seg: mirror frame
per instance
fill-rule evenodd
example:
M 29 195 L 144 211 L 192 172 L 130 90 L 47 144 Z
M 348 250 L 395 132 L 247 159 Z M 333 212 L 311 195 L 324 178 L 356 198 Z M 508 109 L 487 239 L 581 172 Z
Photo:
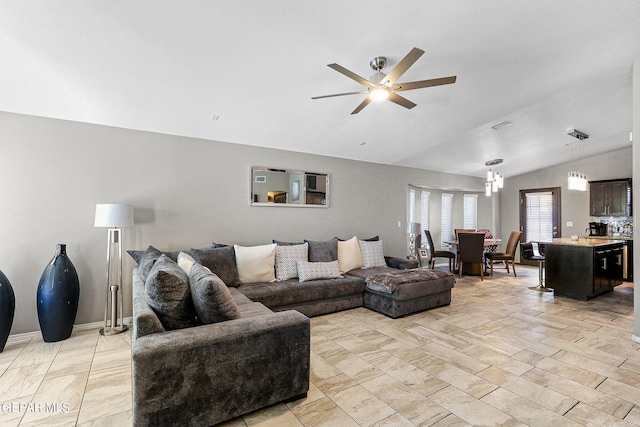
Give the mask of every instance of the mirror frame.
M 329 208 L 329 182 L 330 184 L 329 174 L 290 169 L 283 169 L 268 167 L 252 166 L 250 170 L 250 206 L 258 206 L 312 208 Z M 300 179 L 293 181 L 289 180 L 289 185 L 288 189 L 292 196 L 297 191 L 299 192 L 297 196 L 305 203 L 294 203 L 290 202 L 278 203 L 271 201 L 264 202 L 258 201 L 258 194 L 264 193 L 255 190 L 255 183 L 260 184 L 268 181 L 267 177 L 269 173 L 278 173 L 295 174 L 300 175 Z M 306 203 L 307 190 L 309 177 L 318 177 L 325 176 L 325 191 L 311 192 L 320 195 L 324 194 L 324 203 L 313 204 L 311 203 Z M 267 196 L 271 192 L 273 197 L 283 196 L 288 198 L 288 192 L 283 190 L 267 191 Z M 263 171 L 264 175 L 255 175 Z M 322 183 L 320 182 L 318 187 L 322 188 Z

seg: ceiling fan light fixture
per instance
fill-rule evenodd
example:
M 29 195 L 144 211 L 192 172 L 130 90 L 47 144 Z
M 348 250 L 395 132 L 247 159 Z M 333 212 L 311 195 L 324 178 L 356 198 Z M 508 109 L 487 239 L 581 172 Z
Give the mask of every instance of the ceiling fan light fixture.
M 377 87 L 371 90 L 369 95 L 372 101 L 379 101 L 387 99 L 389 95 L 389 91 L 387 88 L 381 87 Z

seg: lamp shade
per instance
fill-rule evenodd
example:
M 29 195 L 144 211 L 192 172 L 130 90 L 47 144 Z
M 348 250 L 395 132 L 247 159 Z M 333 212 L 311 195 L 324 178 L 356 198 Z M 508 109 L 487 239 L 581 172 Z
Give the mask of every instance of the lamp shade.
M 125 227 L 134 225 L 134 209 L 132 205 L 116 204 L 96 204 L 95 220 L 94 227 Z
M 411 222 L 407 222 L 405 226 L 405 232 L 408 234 L 420 234 L 420 223 Z

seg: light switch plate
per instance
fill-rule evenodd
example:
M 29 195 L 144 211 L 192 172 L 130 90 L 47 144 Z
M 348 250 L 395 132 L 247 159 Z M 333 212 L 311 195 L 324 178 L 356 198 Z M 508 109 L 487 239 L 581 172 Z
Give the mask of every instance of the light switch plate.
M 566 224 L 567 227 L 573 227 L 574 225 L 573 221 L 567 221 Z

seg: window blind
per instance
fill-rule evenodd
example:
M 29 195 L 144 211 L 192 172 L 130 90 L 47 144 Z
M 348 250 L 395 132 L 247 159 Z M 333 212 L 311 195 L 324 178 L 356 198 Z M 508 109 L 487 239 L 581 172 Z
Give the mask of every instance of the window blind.
M 416 222 L 416 190 L 412 188 L 409 191 L 409 222 Z
M 526 193 L 526 215 L 525 234 L 527 242 L 534 241 L 550 242 L 553 238 L 553 198 L 551 192 Z
M 463 228 L 477 230 L 477 194 L 464 194 L 463 199 L 463 206 L 464 224 Z
M 449 247 L 449 245 L 444 241 L 448 241 L 451 237 L 452 233 L 452 216 L 453 194 L 447 193 L 442 193 L 442 204 L 441 227 L 441 245 L 444 247 Z
M 430 192 L 422 190 L 420 194 L 420 214 L 421 234 L 424 239 L 424 230 L 429 230 L 429 208 Z

